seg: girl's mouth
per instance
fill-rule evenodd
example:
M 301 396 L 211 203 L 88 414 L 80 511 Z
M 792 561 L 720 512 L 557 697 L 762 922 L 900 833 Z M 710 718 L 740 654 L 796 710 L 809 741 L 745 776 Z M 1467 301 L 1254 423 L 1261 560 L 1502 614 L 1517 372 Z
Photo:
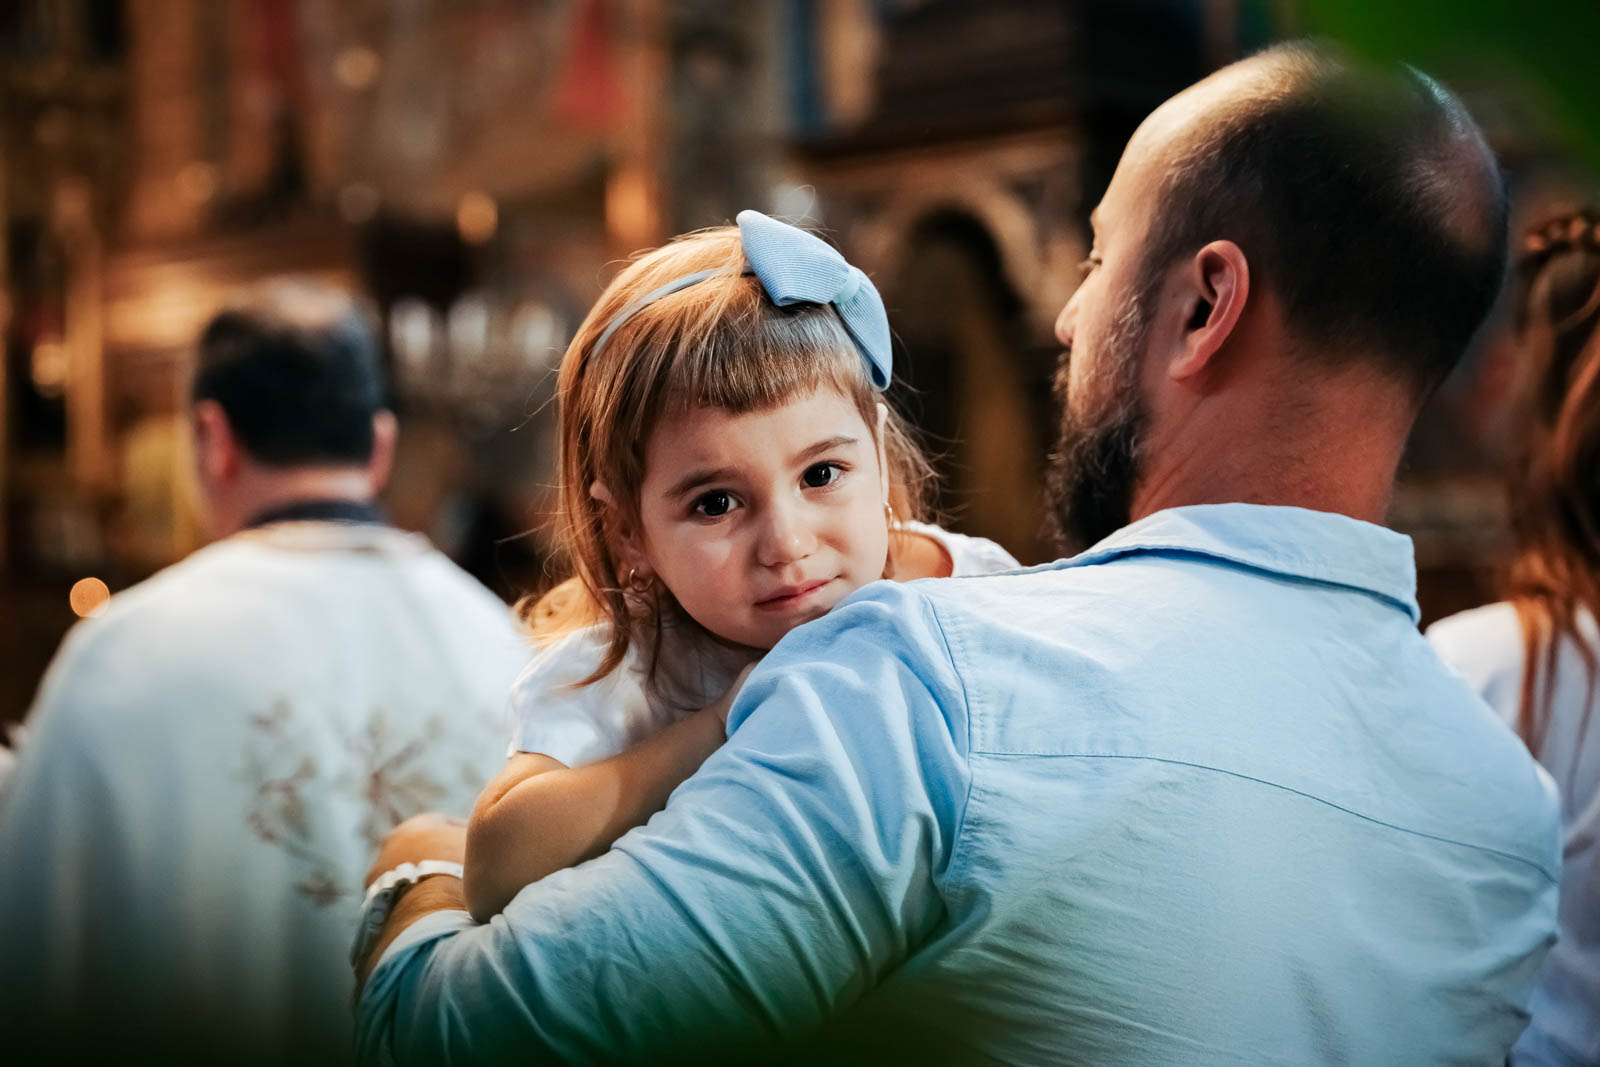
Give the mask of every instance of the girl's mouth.
M 805 606 L 810 606 L 820 592 L 834 581 L 833 578 L 810 581 L 796 585 L 784 586 L 765 598 L 756 602 L 755 606 L 762 611 L 782 612 Z

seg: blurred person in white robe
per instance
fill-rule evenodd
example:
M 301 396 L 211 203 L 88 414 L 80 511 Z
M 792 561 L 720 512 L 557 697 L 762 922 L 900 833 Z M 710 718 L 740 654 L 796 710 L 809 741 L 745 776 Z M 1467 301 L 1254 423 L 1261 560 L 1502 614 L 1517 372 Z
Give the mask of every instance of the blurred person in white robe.
M 214 543 L 125 592 L 71 630 L 42 682 L 0 804 L 0 1027 L 10 1046 L 56 1061 L 115 1056 L 121 1062 L 336 1062 L 349 1056 L 350 949 L 367 859 L 392 825 L 421 810 L 465 811 L 503 759 L 505 693 L 527 657 L 506 606 L 422 538 L 385 525 L 375 503 L 393 456 L 397 421 L 385 407 L 377 346 L 363 314 L 341 294 L 282 282 L 218 314 L 199 339 L 191 412 L 199 481 Z

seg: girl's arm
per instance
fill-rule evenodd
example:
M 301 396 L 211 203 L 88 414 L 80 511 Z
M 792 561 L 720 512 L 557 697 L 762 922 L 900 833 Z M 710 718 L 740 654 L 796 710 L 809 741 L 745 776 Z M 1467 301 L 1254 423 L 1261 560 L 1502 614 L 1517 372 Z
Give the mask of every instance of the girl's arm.
M 723 697 L 615 756 L 571 768 L 543 754 L 517 753 L 481 793 L 470 819 L 466 843 L 464 889 L 468 910 L 481 923 L 501 911 L 525 886 L 557 870 L 572 866 L 607 850 L 615 840 L 665 806 L 668 797 L 725 739 L 726 713 L 745 676 L 742 672 Z

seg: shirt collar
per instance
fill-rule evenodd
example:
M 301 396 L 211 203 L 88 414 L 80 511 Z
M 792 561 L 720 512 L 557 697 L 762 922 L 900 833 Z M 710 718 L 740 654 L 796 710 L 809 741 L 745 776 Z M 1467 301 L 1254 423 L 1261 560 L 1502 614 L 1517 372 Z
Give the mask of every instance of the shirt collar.
M 1059 565 L 1071 567 L 1097 564 L 1121 556 L 1144 552 L 1178 552 L 1204 555 L 1271 573 L 1354 588 L 1388 600 L 1419 622 L 1413 545 L 1410 538 L 1383 527 L 1341 515 L 1293 507 L 1230 503 L 1175 508 L 1157 512 L 1117 531 L 1084 552 Z
M 275 505 L 254 515 L 244 525 L 245 529 L 257 528 L 280 522 L 305 521 L 360 523 L 382 523 L 382 511 L 373 502 L 339 498 L 308 498 Z

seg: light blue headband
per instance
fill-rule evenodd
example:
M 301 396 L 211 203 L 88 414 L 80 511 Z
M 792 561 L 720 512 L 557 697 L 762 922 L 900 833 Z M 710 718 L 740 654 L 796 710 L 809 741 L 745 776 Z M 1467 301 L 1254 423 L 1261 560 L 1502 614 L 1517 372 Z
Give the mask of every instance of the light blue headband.
M 737 221 L 746 262 L 773 304 L 782 307 L 803 303 L 832 304 L 866 362 L 873 387 L 886 390 L 892 374 L 892 351 L 886 312 L 879 292 L 863 272 L 846 262 L 839 252 L 816 236 L 752 210 L 740 211 Z M 591 349 L 591 355 L 600 351 L 616 330 L 640 310 L 659 299 L 726 272 L 714 268 L 675 278 L 628 305 L 614 318 Z

